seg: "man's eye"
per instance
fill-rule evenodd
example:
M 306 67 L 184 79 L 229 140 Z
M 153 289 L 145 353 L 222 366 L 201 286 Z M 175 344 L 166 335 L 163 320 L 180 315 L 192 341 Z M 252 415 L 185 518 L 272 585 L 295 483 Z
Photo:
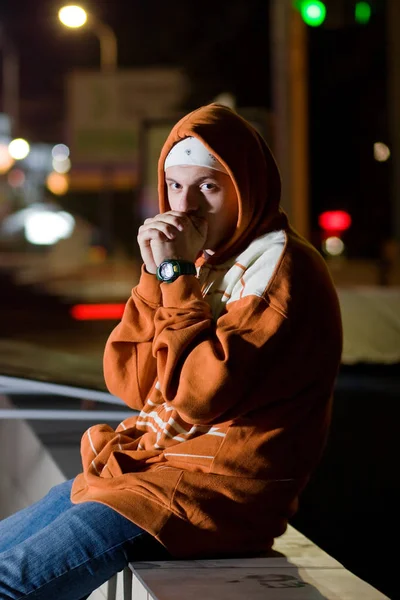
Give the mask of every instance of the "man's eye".
M 181 185 L 175 182 L 171 182 L 170 184 L 170 188 L 174 190 L 179 190 L 181 186 L 179 186 Z
M 201 187 L 202 190 L 208 191 L 212 190 L 216 187 L 215 184 L 211 183 L 203 183 Z

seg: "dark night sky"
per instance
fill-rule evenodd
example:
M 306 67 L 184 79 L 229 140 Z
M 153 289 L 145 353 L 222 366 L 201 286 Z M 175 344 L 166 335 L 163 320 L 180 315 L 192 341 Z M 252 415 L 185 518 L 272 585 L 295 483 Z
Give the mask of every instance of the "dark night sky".
M 239 105 L 268 106 L 269 99 L 268 3 L 263 0 L 236 0 L 220 3 L 210 0 L 205 0 L 200 11 L 196 4 L 181 0 L 168 3 L 158 0 L 134 2 L 101 0 L 92 4 L 94 12 L 116 31 L 119 47 L 119 66 L 126 67 L 164 65 L 180 65 L 186 70 L 192 80 L 192 97 L 187 99 L 188 108 L 207 102 L 222 91 L 232 91 L 237 97 Z M 73 31 L 67 30 L 58 22 L 57 13 L 60 4 L 53 0 L 1 0 L 0 17 L 19 49 L 21 63 L 22 97 L 25 103 L 22 107 L 25 124 L 34 136 L 49 137 L 62 118 L 63 91 L 66 71 L 73 68 L 97 68 L 99 64 L 99 46 L 97 38 L 87 30 Z M 91 10 L 90 2 L 81 4 Z
M 391 162 L 379 163 L 373 159 L 373 143 L 380 140 L 390 145 L 390 135 L 387 119 L 387 102 L 385 16 L 382 2 L 377 2 L 378 9 L 368 27 L 349 26 L 340 30 L 316 29 L 310 32 L 309 42 L 310 54 L 311 92 L 310 113 L 312 177 L 312 198 L 314 207 L 320 209 L 347 209 L 352 214 L 354 224 L 351 239 L 353 254 L 377 256 L 382 238 L 390 235 L 391 210 L 389 202 L 390 192 Z M 314 209 L 314 221 L 317 213 Z
M 313 226 L 316 230 L 317 216 L 324 209 L 347 208 L 355 219 L 348 251 L 356 255 L 376 255 L 382 238 L 390 232 L 390 215 L 389 196 L 390 164 L 373 161 L 372 148 L 374 141 L 390 141 L 386 116 L 386 100 L 384 0 L 374 0 L 377 11 L 368 27 L 357 27 L 308 29 L 310 85 L 311 194 Z M 183 67 L 191 80 L 191 93 L 182 109 L 191 109 L 210 101 L 220 92 L 231 91 L 236 95 L 238 106 L 259 106 L 271 108 L 268 0 L 235 0 L 220 2 L 204 0 L 201 5 L 183 0 L 134 0 L 94 1 L 82 4 L 112 26 L 117 35 L 119 44 L 119 63 L 121 67 L 176 65 Z M 50 142 L 58 140 L 63 130 L 65 76 L 70 68 L 97 68 L 99 64 L 99 43 L 89 31 L 69 31 L 59 24 L 57 14 L 60 4 L 53 0 L 0 0 L 0 19 L 19 49 L 21 68 L 22 126 L 27 137 Z

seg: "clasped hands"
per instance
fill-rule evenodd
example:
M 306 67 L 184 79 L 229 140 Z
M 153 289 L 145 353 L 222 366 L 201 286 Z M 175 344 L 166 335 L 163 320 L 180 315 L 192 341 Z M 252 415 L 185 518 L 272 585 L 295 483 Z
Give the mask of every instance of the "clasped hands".
M 148 273 L 156 274 L 158 265 L 166 259 L 179 259 L 194 262 L 205 243 L 208 229 L 207 220 L 198 213 L 185 213 L 177 211 L 169 211 L 145 220 L 143 225 L 139 229 L 137 238 L 142 258 Z

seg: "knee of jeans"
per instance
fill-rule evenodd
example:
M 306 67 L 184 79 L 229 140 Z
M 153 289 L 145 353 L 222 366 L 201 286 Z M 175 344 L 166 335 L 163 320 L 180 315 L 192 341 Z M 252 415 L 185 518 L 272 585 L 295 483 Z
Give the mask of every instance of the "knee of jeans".
M 73 479 L 66 481 L 61 483 L 54 486 L 49 490 L 47 495 L 53 499 L 60 499 L 65 497 L 69 499 L 70 498 L 71 490 L 73 482 Z

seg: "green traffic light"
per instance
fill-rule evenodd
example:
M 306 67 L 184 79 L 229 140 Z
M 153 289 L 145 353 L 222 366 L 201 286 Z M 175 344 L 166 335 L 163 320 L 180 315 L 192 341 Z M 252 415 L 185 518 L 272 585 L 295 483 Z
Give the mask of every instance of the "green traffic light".
M 318 0 L 306 0 L 301 3 L 300 9 L 301 15 L 305 23 L 310 26 L 316 27 L 321 25 L 324 21 L 326 17 L 326 8 L 324 3 Z
M 366 24 L 370 21 L 371 15 L 371 7 L 369 3 L 367 2 L 357 2 L 355 6 L 355 19 L 357 23 L 365 25 Z

